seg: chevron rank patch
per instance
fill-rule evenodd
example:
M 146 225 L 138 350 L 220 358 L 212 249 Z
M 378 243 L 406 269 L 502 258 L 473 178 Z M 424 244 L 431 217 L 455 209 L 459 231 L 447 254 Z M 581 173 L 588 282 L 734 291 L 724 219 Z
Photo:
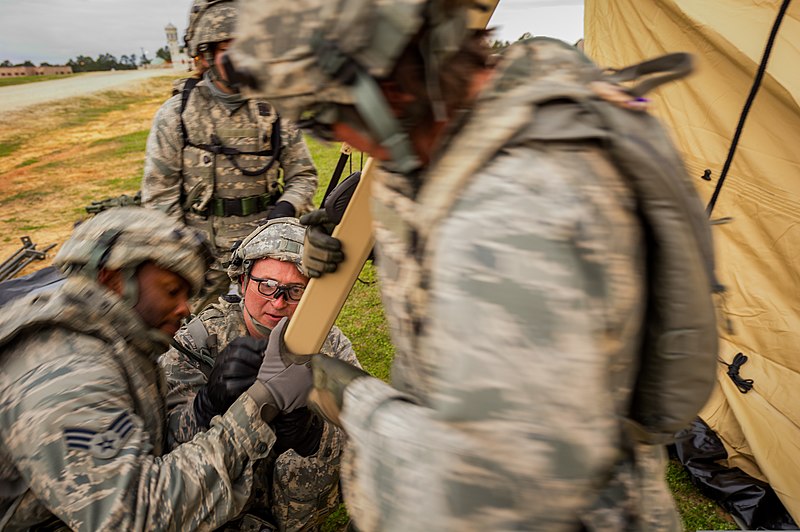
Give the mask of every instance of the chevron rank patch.
M 101 459 L 109 459 L 116 456 L 134 428 L 133 422 L 128 411 L 124 411 L 113 420 L 105 431 L 98 432 L 90 429 L 78 428 L 65 428 L 63 432 L 67 448 L 71 450 L 87 451 L 94 456 Z

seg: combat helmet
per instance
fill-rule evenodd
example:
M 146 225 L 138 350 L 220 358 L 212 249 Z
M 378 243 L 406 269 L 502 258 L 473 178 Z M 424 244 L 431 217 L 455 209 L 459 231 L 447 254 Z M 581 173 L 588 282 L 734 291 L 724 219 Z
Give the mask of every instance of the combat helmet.
M 227 273 L 232 281 L 239 282 L 242 275 L 246 276 L 242 285 L 246 285 L 253 265 L 258 259 L 269 258 L 294 263 L 301 274 L 306 275 L 301 265 L 305 228 L 296 218 L 288 217 L 274 218 L 253 231 L 233 251 Z
M 420 50 L 430 73 L 434 74 L 461 45 L 468 35 L 469 8 L 479 5 L 473 0 L 294 0 L 288 3 L 245 0 L 240 5 L 240 24 L 231 55 L 235 68 L 259 95 L 269 99 L 283 115 L 305 126 L 329 127 L 332 123 L 345 121 L 367 132 L 391 154 L 391 161 L 384 164 L 388 169 L 408 174 L 420 166 L 407 135 L 392 112 L 376 81 L 388 77 L 406 46 L 422 31 Z M 426 82 L 430 83 L 434 76 L 428 74 Z M 353 124 L 357 116 L 361 123 Z
M 94 278 L 101 269 L 120 270 L 125 280 L 122 297 L 133 306 L 138 300 L 138 284 L 135 279 L 136 267 L 149 260 L 163 268 L 178 274 L 189 283 L 194 293 L 198 293 L 204 284 L 205 274 L 212 260 L 210 245 L 202 234 L 171 219 L 163 212 L 139 207 L 120 207 L 106 210 L 79 224 L 54 259 L 54 264 L 66 273 L 78 273 Z
M 195 57 L 202 53 L 210 51 L 210 45 L 232 39 L 234 35 L 234 29 L 237 13 L 237 8 L 232 0 L 194 0 L 190 13 L 189 22 L 184 39 L 190 56 Z

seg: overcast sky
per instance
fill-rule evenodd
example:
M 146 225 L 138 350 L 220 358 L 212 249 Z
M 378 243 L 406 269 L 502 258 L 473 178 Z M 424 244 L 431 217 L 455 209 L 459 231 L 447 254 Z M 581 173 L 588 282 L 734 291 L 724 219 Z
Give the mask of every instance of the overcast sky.
M 157 49 L 166 45 L 164 28 L 169 22 L 177 26 L 180 38 L 185 30 L 191 0 L 0 0 L 0 61 L 7 59 L 17 64 L 29 59 L 37 65 L 44 61 L 54 64 L 61 64 L 80 54 L 93 57 L 106 52 L 116 56 L 135 54 L 139 56 L 144 49 L 152 60 Z M 560 38 L 571 43 L 579 39 L 583 32 L 583 0 L 502 0 L 489 25 L 498 27 L 496 38 L 513 41 L 526 32 Z

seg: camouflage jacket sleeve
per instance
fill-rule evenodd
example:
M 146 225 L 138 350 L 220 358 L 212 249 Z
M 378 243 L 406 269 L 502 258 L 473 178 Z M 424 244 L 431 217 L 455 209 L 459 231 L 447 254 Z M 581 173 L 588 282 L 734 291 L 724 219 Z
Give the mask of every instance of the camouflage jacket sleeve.
M 361 367 L 351 342 L 338 327 L 334 326 L 328 335 L 321 349 L 321 352 L 330 356 L 337 358 L 357 367 Z
M 581 513 L 597 502 L 597 488 L 607 481 L 621 456 L 619 420 L 629 402 L 643 310 L 641 241 L 634 200 L 601 153 L 575 149 L 553 155 L 538 149 L 516 148 L 494 160 L 464 191 L 456 208 L 437 230 L 430 282 L 428 317 L 404 381 L 413 392 L 410 396 L 374 378 L 360 378 L 347 387 L 342 418 L 350 449 L 342 468 L 345 502 L 360 530 L 392 529 L 575 530 Z
M 282 120 L 282 149 L 280 159 L 280 163 L 284 173 L 284 191 L 280 200 L 290 202 L 295 208 L 297 217 L 313 209 L 312 201 L 318 185 L 318 176 L 311 155 L 300 130 L 291 122 L 287 120 Z
M 165 212 L 178 221 L 183 221 L 183 212 L 180 204 L 182 181 L 181 183 L 182 153 L 183 145 L 180 118 L 181 95 L 178 94 L 166 101 L 156 113 L 147 141 L 142 189 L 142 205 L 149 208 L 156 208 Z
M 27 341 L 17 349 L 30 353 L 50 353 L 45 362 L 25 367 L 25 357 L 15 357 L 19 362 L 4 365 L 0 422 L 4 429 L 1 436 L 3 449 L 23 478 L 28 480 L 30 490 L 45 507 L 74 530 L 181 530 L 214 529 L 231 519 L 241 510 L 252 490 L 253 462 L 264 457 L 274 442 L 274 434 L 260 418 L 257 406 L 246 393 L 224 415 L 216 418 L 207 432 L 162 457 L 154 455 L 155 436 L 144 429 L 146 424 L 125 385 L 126 378 L 105 343 L 95 339 L 56 332 L 45 337 Z
M 159 364 L 163 368 L 167 382 L 167 393 L 166 397 L 167 413 L 167 440 L 168 448 L 172 449 L 181 444 L 192 440 L 194 436 L 204 430 L 197 422 L 193 405 L 194 398 L 199 389 L 207 383 L 207 378 L 201 369 L 199 362 L 190 360 L 189 356 L 172 347 L 159 359 Z M 188 347 L 195 348 L 189 335 L 180 336 L 180 331 L 175 339 Z

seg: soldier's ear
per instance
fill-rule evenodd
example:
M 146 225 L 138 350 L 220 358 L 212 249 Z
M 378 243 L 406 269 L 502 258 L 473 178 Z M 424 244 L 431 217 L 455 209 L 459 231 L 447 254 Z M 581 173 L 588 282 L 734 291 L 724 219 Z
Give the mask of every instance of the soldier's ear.
M 124 286 L 122 273 L 118 270 L 110 270 L 102 267 L 98 273 L 98 282 L 117 294 L 122 295 Z

